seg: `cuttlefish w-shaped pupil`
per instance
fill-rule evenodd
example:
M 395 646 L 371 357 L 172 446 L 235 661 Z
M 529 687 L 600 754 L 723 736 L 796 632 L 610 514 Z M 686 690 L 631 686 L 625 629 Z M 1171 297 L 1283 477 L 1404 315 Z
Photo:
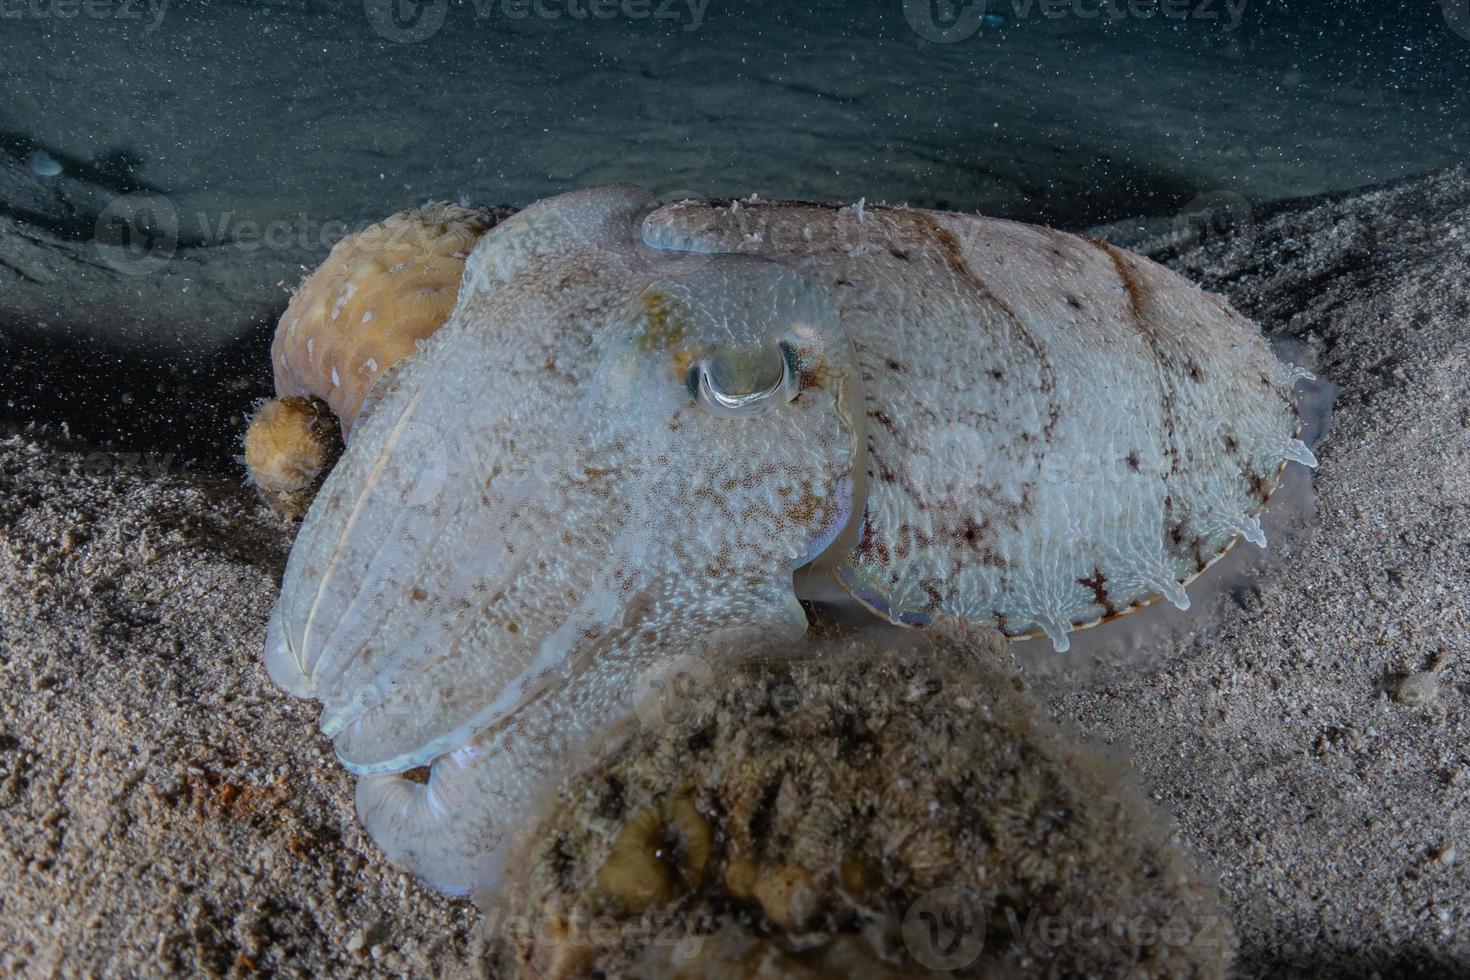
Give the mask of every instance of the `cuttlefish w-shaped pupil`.
M 692 394 L 698 404 L 712 415 L 729 418 L 753 417 L 792 400 L 799 393 L 799 370 L 793 348 L 784 341 L 762 349 L 725 349 L 696 360 L 690 368 L 688 382 Z

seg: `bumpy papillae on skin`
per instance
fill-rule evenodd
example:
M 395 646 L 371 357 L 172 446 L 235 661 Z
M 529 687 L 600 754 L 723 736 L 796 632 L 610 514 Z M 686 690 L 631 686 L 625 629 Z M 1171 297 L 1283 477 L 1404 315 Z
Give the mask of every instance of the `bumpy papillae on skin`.
M 1061 649 L 1068 631 L 1164 596 L 1184 604 L 1183 585 L 1242 534 L 1258 537 L 1256 518 L 1286 459 L 1312 460 L 1297 440 L 1289 371 L 1272 357 L 1256 329 L 1225 304 L 1159 267 L 1102 243 L 1009 222 L 939 212 L 720 201 L 662 207 L 639 188 L 613 186 L 541 201 L 487 233 L 464 272 L 461 301 L 447 325 L 387 379 L 301 528 L 271 625 L 266 668 L 287 691 L 323 701 L 322 727 L 360 783 L 359 814 L 386 852 L 442 888 L 462 892 L 495 883 L 512 829 L 529 824 L 564 770 L 632 719 L 641 677 L 669 657 L 699 655 L 717 667 L 750 647 L 749 637 L 797 637 L 805 626 L 792 573 L 815 562 L 865 606 L 898 622 L 920 625 L 941 614 L 1018 635 L 1044 631 Z M 800 395 L 754 418 L 715 418 L 693 401 L 688 385 L 691 364 L 730 348 L 755 357 L 780 339 L 798 352 Z M 427 785 L 395 774 L 432 762 Z

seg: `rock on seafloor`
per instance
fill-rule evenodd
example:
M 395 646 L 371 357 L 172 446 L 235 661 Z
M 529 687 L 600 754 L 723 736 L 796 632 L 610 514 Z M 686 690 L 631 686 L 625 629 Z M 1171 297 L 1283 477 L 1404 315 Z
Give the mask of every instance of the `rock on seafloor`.
M 1319 523 L 1273 573 L 1239 594 L 1207 641 L 1177 652 L 1153 673 L 1050 696 L 1051 713 L 1127 755 L 1199 864 L 1215 876 L 1241 946 L 1237 966 L 1245 976 L 1446 976 L 1470 967 L 1470 889 L 1461 862 L 1470 834 L 1470 671 L 1470 575 L 1470 349 L 1470 179 L 1461 169 L 1343 195 L 1248 212 L 1232 234 L 1195 241 L 1168 219 L 1152 234 L 1114 227 L 1112 237 L 1217 290 L 1271 333 L 1286 333 L 1316 349 L 1316 369 L 1343 388 L 1314 479 Z M 475 906 L 436 896 L 384 860 L 355 821 L 349 776 L 334 765 L 306 704 L 281 698 L 259 667 L 260 646 L 292 533 L 239 483 L 181 469 L 166 456 L 121 456 L 39 432 L 0 439 L 0 972 L 485 974 L 493 951 Z M 772 878 L 768 894 L 797 893 L 788 874 Z
M 947 623 L 923 635 L 890 627 L 839 627 L 817 620 L 807 638 L 763 651 L 772 659 L 720 674 L 700 661 L 672 668 L 658 698 L 641 712 L 642 726 L 607 759 L 569 783 L 508 879 L 515 884 L 486 909 L 509 948 L 501 971 L 508 976 L 902 976 L 940 970 L 966 976 L 1222 977 L 1233 955 L 1234 935 L 1210 885 L 1196 873 L 1115 759 L 1078 745 L 1049 723 L 1010 662 L 1000 636 Z

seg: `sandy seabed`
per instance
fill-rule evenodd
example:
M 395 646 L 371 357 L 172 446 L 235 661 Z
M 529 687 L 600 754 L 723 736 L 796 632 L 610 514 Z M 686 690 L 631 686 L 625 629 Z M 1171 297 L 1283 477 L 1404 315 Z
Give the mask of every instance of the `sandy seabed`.
M 1318 520 L 1254 586 L 1238 592 L 1207 640 L 1177 651 L 1161 667 L 1050 695 L 1054 716 L 1132 760 L 1141 782 L 1197 861 L 1218 878 L 1240 939 L 1242 976 L 1443 975 L 1470 969 L 1470 716 L 1470 178 L 1459 169 L 1329 198 L 1282 204 L 1201 241 L 1174 222 L 1118 222 L 1107 233 L 1226 295 L 1271 334 L 1290 336 L 1314 350 L 1318 370 L 1342 388 L 1315 478 Z M 19 429 L 0 442 L 0 973 L 382 973 L 471 971 L 481 952 L 473 906 L 436 895 L 386 862 L 355 821 L 349 778 L 315 729 L 313 706 L 286 698 L 265 679 L 258 654 L 293 532 L 235 480 L 185 470 L 168 456 L 121 456 L 68 433 Z

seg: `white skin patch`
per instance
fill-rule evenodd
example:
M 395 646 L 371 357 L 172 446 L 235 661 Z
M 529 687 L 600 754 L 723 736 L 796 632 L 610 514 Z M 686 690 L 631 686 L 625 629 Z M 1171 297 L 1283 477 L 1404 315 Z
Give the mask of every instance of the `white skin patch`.
M 342 310 L 356 292 L 356 283 L 348 282 L 343 288 L 331 311 L 330 318 L 334 321 L 338 319 Z

